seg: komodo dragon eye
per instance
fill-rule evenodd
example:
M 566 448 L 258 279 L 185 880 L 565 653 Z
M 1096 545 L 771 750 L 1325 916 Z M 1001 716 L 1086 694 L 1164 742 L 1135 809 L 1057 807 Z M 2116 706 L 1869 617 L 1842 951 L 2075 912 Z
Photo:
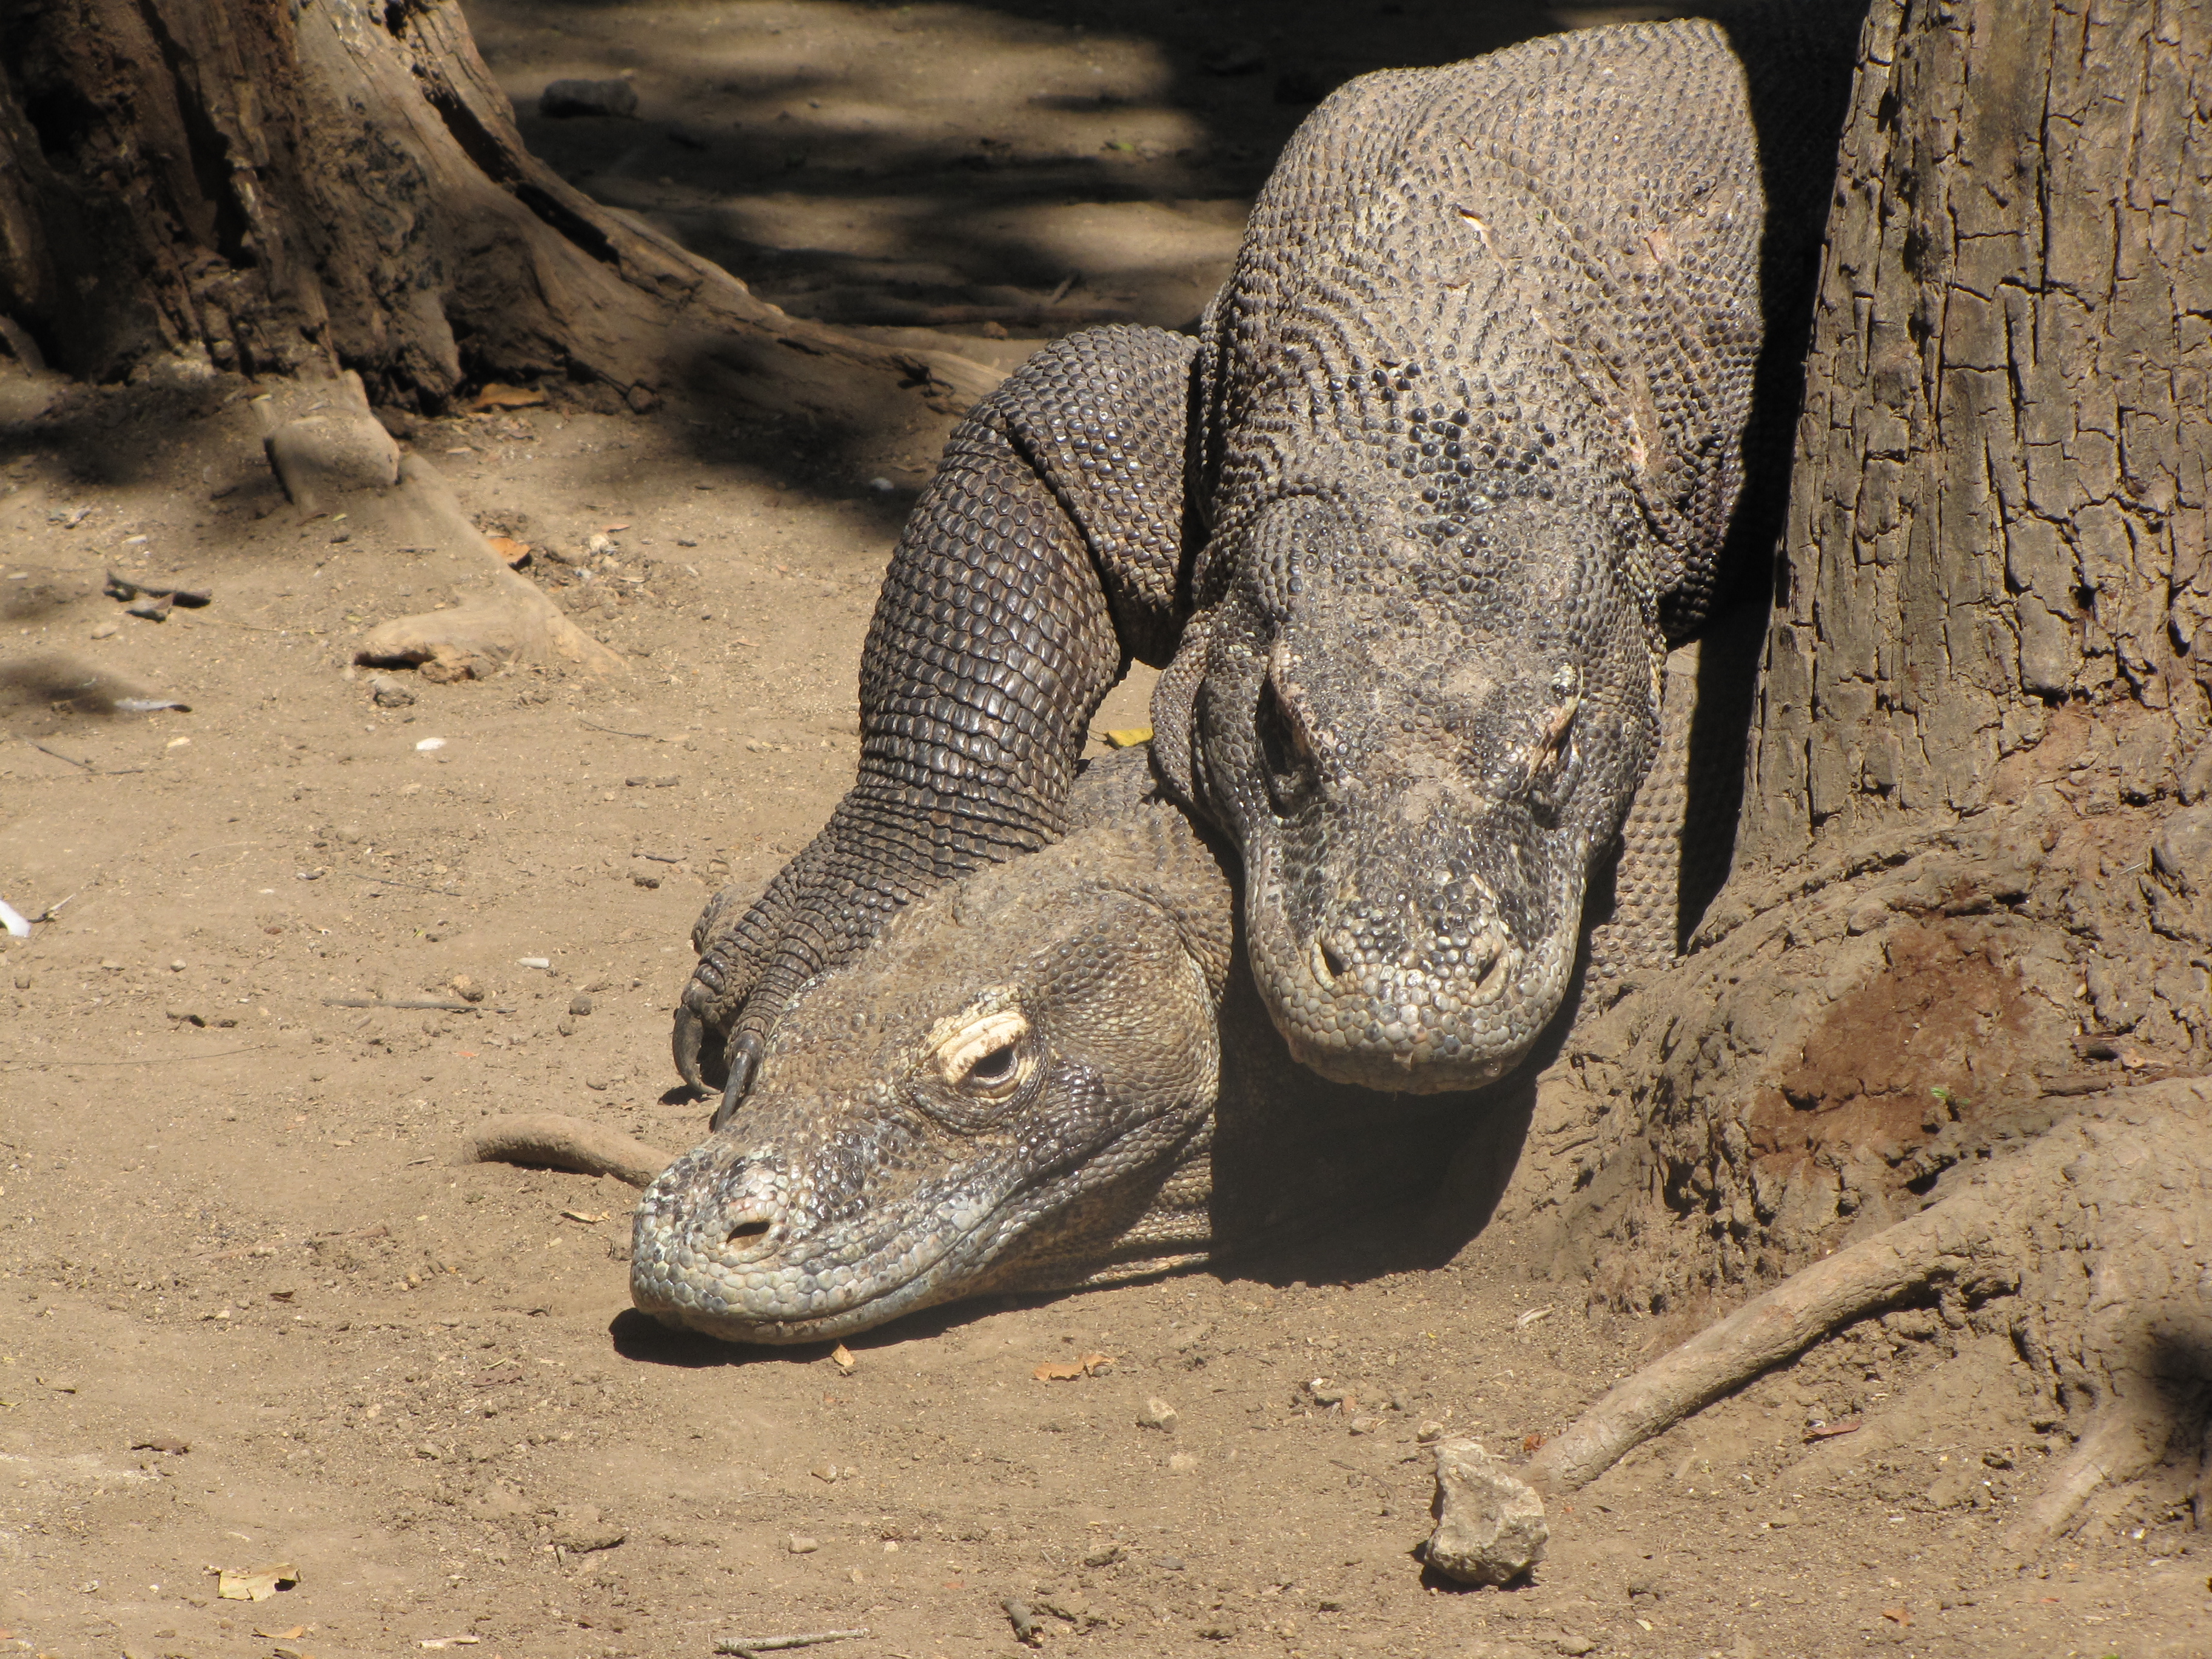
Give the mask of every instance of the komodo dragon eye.
M 999 1099 L 1013 1091 L 1021 1080 L 1021 1040 L 1028 1033 L 1028 1022 L 1018 1010 L 1001 1009 L 961 1018 L 939 1036 L 933 1046 L 935 1064 L 944 1082 L 962 1093 L 987 1099 Z
M 1547 817 L 1557 813 L 1571 797 L 1583 771 L 1583 757 L 1574 729 L 1581 700 L 1575 688 L 1579 682 L 1571 669 L 1563 668 L 1553 678 L 1552 689 L 1557 700 L 1547 712 L 1538 737 L 1527 751 L 1524 793 L 1530 804 Z
M 1255 730 L 1267 794 L 1275 817 L 1286 819 L 1296 813 L 1311 791 L 1315 781 L 1311 749 L 1299 723 L 1285 704 L 1271 677 L 1262 681 L 1255 715 Z

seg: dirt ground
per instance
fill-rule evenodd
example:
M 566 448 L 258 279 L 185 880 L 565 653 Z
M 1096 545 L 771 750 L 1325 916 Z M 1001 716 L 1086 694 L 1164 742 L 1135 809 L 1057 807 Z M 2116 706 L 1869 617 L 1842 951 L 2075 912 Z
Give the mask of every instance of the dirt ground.
M 1869 1321 L 1553 1504 L 1551 1557 L 1524 1587 L 1470 1592 L 1423 1576 L 1434 1425 L 1517 1449 L 1692 1327 L 1602 1316 L 1497 1236 L 1431 1272 L 1391 1272 L 1325 1225 L 1297 1255 L 1104 1291 L 961 1305 L 854 1340 L 849 1376 L 823 1350 L 743 1351 L 660 1332 L 627 1310 L 628 1189 L 611 1181 L 454 1163 L 461 1135 L 483 1114 L 541 1109 L 595 1117 L 674 1150 L 703 1133 L 706 1106 L 671 1090 L 666 1013 L 689 969 L 688 927 L 713 886 L 763 881 L 824 818 L 851 772 L 857 651 L 884 557 L 945 428 L 926 419 L 873 452 L 676 398 L 647 417 L 555 405 L 419 423 L 410 436 L 484 522 L 540 548 L 532 568 L 628 666 L 611 679 L 527 669 L 379 707 L 349 643 L 378 620 L 441 602 L 409 562 L 289 507 L 263 466 L 248 384 L 168 376 L 99 390 L 0 376 L 0 897 L 40 922 L 0 959 L 0 1649 L 68 1659 L 393 1655 L 467 1644 L 506 1659 L 708 1654 L 715 1638 L 865 1628 L 838 1659 L 957 1659 L 1017 1650 L 1006 1598 L 1033 1608 L 1045 1650 L 1096 1655 L 1714 1656 L 2212 1654 L 2212 1560 L 2184 1504 L 2132 1488 L 2051 1553 L 2010 1553 L 2002 1526 L 2065 1437 L 2026 1407 L 2010 1343 L 1910 1312 Z M 532 123 L 531 140 L 604 198 L 656 218 L 795 308 L 884 327 L 937 320 L 1007 362 L 1057 307 L 1184 324 L 1231 250 L 1243 201 L 1312 90 L 1370 64 L 1462 56 L 1552 16 L 1425 3 L 1204 8 L 482 3 L 471 15 L 519 106 L 555 75 L 637 73 L 638 119 Z M 214 598 L 151 623 L 100 592 L 106 571 Z M 216 1574 L 285 1564 L 298 1582 L 258 1602 L 220 1598 Z M 549 556 L 599 532 L 619 548 L 587 586 Z M 464 1012 L 349 1006 L 452 996 L 460 974 L 483 994 Z M 1097 1352 L 1114 1363 L 1079 1382 L 1038 1382 L 1036 1366 Z M 1117 691 L 1101 726 L 1145 722 L 1138 685 Z M 1177 1407 L 1172 1434 L 1136 1425 L 1152 1396 Z

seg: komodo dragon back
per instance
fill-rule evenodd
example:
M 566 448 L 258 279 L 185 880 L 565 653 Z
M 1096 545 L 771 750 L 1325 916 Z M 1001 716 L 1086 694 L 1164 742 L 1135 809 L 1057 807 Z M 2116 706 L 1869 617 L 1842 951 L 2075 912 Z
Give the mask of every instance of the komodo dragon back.
M 1743 443 L 1764 338 L 1761 283 L 1789 267 L 1761 252 L 1769 175 L 1744 66 L 1715 25 L 1691 21 L 1569 31 L 1449 67 L 1362 76 L 1303 124 L 1257 203 L 1240 254 L 1195 343 L 1152 329 L 1091 330 L 1039 351 L 962 425 L 896 548 L 863 660 L 860 776 L 824 831 L 742 915 L 726 895 L 702 919 L 675 1050 L 687 1078 L 726 1080 L 720 1124 L 737 1113 L 777 1023 L 817 975 L 855 956 L 902 903 L 973 868 L 1045 845 L 1066 831 L 1066 792 L 1092 712 L 1131 657 L 1164 666 L 1153 705 L 1158 765 L 1179 797 L 1228 837 L 1240 862 L 1254 982 L 1295 1057 L 1329 1079 L 1390 1092 L 1465 1090 L 1521 1060 L 1565 994 L 1591 867 L 1609 854 L 1657 747 L 1662 662 L 1710 607 L 1743 476 Z M 1790 37 L 1798 18 L 1849 15 L 1813 2 L 1755 9 Z

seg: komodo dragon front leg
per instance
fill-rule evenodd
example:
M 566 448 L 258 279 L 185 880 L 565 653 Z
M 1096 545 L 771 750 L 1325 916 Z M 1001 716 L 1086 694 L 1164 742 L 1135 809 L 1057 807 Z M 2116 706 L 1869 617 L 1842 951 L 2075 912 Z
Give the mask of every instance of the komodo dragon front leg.
M 673 1058 L 687 1082 L 726 1085 L 718 1127 L 744 1093 L 771 1030 L 806 981 L 852 958 L 907 901 L 975 868 L 1047 844 L 1064 831 L 1063 805 L 1091 715 L 1133 659 L 1163 664 L 1180 635 L 1184 546 L 1184 457 L 1194 340 L 1158 329 L 1117 327 L 1085 331 L 1033 356 L 958 428 L 896 544 L 864 647 L 860 680 L 862 744 L 857 779 L 823 830 L 748 908 L 737 888 L 718 893 L 693 928 L 699 958 L 676 1016 Z

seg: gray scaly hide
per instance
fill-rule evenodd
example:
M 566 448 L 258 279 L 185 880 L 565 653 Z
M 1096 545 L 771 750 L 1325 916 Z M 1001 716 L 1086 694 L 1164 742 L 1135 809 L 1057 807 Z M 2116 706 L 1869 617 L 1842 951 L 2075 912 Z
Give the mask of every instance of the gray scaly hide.
M 1194 343 L 1156 330 L 1091 330 L 1037 353 L 961 427 L 896 550 L 863 658 L 860 776 L 826 829 L 748 909 L 722 894 L 694 930 L 702 955 L 677 1021 L 677 1061 L 690 1079 L 727 1078 L 720 1124 L 737 1109 L 776 1023 L 813 976 L 854 957 L 900 904 L 969 869 L 1048 842 L 1066 830 L 1066 793 L 1091 713 L 1131 656 L 1166 666 L 1153 708 L 1162 771 L 1240 855 L 1256 987 L 1297 1058 L 1333 1079 L 1393 1091 L 1462 1090 L 1494 1078 L 1525 1054 L 1567 986 L 1590 866 L 1608 854 L 1656 745 L 1662 658 L 1708 608 L 1730 520 L 1761 338 L 1762 171 L 1778 177 L 1771 131 L 1763 154 L 1743 65 L 1713 25 L 1690 21 L 1570 32 L 1444 69 L 1364 76 L 1335 94 L 1300 129 L 1257 204 L 1237 268 Z M 1800 18 L 1849 15 L 1818 5 L 1762 11 L 1787 46 Z
M 819 982 L 787 1018 L 738 1118 L 659 1176 L 636 1210 L 631 1260 L 633 1299 L 655 1317 L 732 1340 L 787 1344 L 850 1334 L 902 1314 L 987 1291 L 1052 1288 L 1158 1270 L 1285 1239 L 1307 1240 L 1386 1207 L 1419 1215 L 1476 1110 L 1468 1096 L 1385 1097 L 1318 1079 L 1292 1064 L 1241 970 L 1234 892 L 1221 848 L 1160 793 L 1140 750 L 1091 767 L 1069 803 L 1074 830 L 1050 849 L 981 870 L 905 908 L 855 963 Z

